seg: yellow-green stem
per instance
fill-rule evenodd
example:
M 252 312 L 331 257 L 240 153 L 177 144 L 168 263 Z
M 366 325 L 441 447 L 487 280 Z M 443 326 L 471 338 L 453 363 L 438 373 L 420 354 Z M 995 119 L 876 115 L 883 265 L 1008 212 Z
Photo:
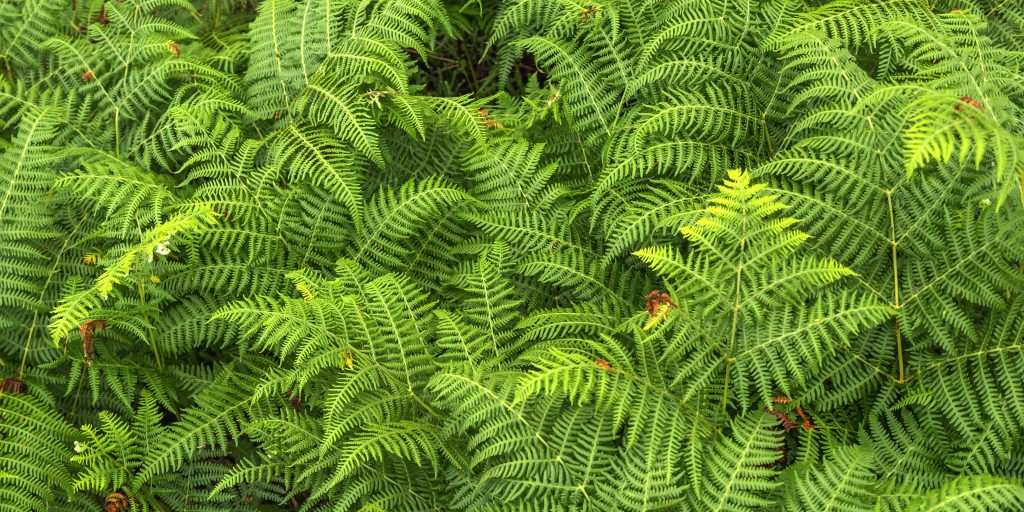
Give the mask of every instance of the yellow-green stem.
M 897 247 L 899 243 L 896 238 L 895 231 L 894 209 L 892 198 L 892 190 L 888 189 L 886 194 L 890 224 L 890 237 L 891 259 L 893 267 L 893 294 L 894 300 L 892 306 L 898 313 L 901 307 L 899 289 L 899 275 Z M 895 333 L 897 348 L 898 377 L 897 384 L 903 384 L 906 382 L 905 377 L 905 370 L 902 338 L 898 317 L 895 320 Z
M 57 273 L 57 269 L 66 250 L 68 245 L 87 218 L 83 216 L 82 218 L 67 237 L 64 242 L 54 261 L 54 263 L 40 293 L 39 298 L 40 303 L 44 302 L 45 295 L 51 283 L 53 278 Z M 33 315 L 33 319 L 28 331 L 28 336 L 24 348 L 19 370 L 19 379 L 23 379 L 27 358 L 34 336 L 40 315 L 38 310 Z
M 115 152 L 115 156 L 119 156 L 120 152 L 120 141 L 119 118 L 119 108 L 115 107 L 114 111 L 115 115 L 115 146 L 114 150 Z
M 164 368 L 162 359 L 155 336 L 155 333 L 148 313 L 144 313 L 144 318 L 147 325 L 147 330 L 148 342 L 153 352 L 158 370 L 162 372 Z M 144 284 L 140 282 L 139 287 L 140 305 L 145 309 L 146 303 Z

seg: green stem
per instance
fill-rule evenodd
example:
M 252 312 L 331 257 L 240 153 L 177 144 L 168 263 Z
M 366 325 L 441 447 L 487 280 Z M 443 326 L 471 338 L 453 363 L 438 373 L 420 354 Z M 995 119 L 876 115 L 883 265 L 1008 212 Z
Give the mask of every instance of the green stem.
M 421 406 L 432 416 L 436 418 L 441 418 L 439 414 L 419 397 L 411 387 L 408 388 L 408 393 L 411 398 Z
M 729 348 L 725 357 L 726 371 L 722 402 L 722 413 L 726 412 L 728 401 L 728 395 L 732 364 L 736 361 L 734 354 L 738 328 L 738 322 L 742 301 L 742 280 L 743 264 L 742 260 L 736 267 L 735 282 L 735 296 L 732 316 Z M 744 234 L 744 238 L 740 242 L 740 254 L 742 258 L 745 249 L 746 219 L 746 211 L 744 211 L 744 217 L 742 233 Z M 745 204 L 743 209 L 746 210 Z
M 57 274 L 57 269 L 70 243 L 81 226 L 89 218 L 84 215 L 65 240 L 60 250 L 55 257 L 53 265 L 40 292 L 39 298 L 39 302 L 43 303 L 50 285 L 53 281 L 53 277 Z M 24 348 L 19 370 L 19 379 L 23 379 L 27 358 L 34 336 L 40 316 L 40 311 L 34 312 L 32 322 L 28 330 L 28 336 Z
M 114 110 L 115 114 L 115 146 L 114 150 L 115 152 L 115 156 L 120 156 L 120 141 L 119 118 L 119 108 L 116 106 Z
M 892 306 L 898 313 L 901 307 L 899 289 L 899 279 L 897 247 L 899 243 L 896 238 L 895 229 L 894 210 L 892 196 L 892 190 L 888 189 L 886 194 L 890 224 L 890 235 L 891 259 L 893 267 L 893 295 L 894 301 Z M 903 342 L 898 318 L 895 318 L 895 333 L 897 349 L 898 378 L 897 383 L 902 384 L 906 383 L 903 348 Z
M 732 358 L 728 356 L 725 359 L 726 368 L 724 385 L 723 390 L 722 405 L 721 409 L 723 414 L 725 414 L 727 409 L 729 388 L 732 364 L 731 363 Z
M 156 339 L 154 330 L 147 311 L 144 316 L 147 326 L 147 330 L 148 342 L 153 352 L 156 362 L 158 370 L 162 372 L 164 368 L 162 359 Z M 145 309 L 146 301 L 144 287 L 144 283 L 140 282 L 138 287 L 140 300 L 140 305 Z

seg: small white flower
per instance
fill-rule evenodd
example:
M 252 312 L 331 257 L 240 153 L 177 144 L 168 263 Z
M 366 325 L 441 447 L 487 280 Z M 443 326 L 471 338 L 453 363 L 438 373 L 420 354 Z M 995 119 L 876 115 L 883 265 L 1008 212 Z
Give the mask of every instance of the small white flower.
M 153 253 L 163 256 L 170 254 L 171 250 L 169 247 L 169 240 L 165 240 L 165 241 L 158 243 L 153 252 L 149 253 L 148 262 L 154 262 L 154 257 Z

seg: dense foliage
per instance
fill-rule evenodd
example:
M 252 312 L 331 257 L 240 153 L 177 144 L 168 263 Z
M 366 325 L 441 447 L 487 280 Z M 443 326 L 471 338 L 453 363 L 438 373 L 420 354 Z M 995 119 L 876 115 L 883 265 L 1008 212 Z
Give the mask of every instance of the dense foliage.
M 1024 510 L 1024 15 L 1019 0 L 65 0 L 0 0 L 0 374 L 0 511 L 145 511 L 688 510 L 703 511 Z

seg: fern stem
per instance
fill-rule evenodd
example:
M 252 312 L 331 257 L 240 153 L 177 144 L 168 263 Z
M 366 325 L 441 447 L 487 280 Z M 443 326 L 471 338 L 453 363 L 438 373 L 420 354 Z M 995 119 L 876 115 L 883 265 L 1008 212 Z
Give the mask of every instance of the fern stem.
M 27 359 L 27 355 L 28 355 L 38 319 L 39 313 L 37 312 L 33 314 L 33 318 L 31 326 L 29 330 L 28 337 L 24 347 L 23 354 L 20 365 L 18 376 L 19 380 L 24 378 L 24 372 Z
M 897 246 L 900 242 L 896 239 L 893 200 L 892 199 L 892 188 L 885 191 L 887 200 L 890 225 L 890 237 L 891 258 L 893 269 L 893 294 L 894 300 L 892 307 L 898 312 L 901 307 L 899 289 L 899 276 Z M 901 332 L 898 316 L 895 320 L 895 332 L 897 353 L 898 375 L 897 384 L 902 384 L 906 383 L 905 376 L 903 345 Z
M 162 372 L 164 368 L 162 357 L 159 350 L 154 331 L 148 312 L 143 313 L 147 326 L 147 332 L 148 342 L 153 352 L 155 358 L 158 371 Z M 140 300 L 140 305 L 145 309 L 146 303 L 144 285 L 141 281 L 138 288 Z
M 74 398 L 72 402 L 72 406 L 70 409 L 72 418 L 78 417 L 81 413 L 78 407 L 78 405 L 85 379 L 80 372 L 78 378 Z M 82 369 L 83 374 L 86 370 Z
M 61 262 L 61 260 L 68 247 L 69 243 L 74 237 L 80 227 L 89 218 L 84 215 L 68 236 L 54 260 L 54 263 L 40 292 L 39 300 L 42 304 L 46 293 L 55 275 L 57 275 L 57 269 Z M 40 315 L 37 310 L 33 315 L 33 319 L 28 331 L 28 336 L 24 348 L 19 370 L 19 379 L 23 379 L 27 358 L 38 322 Z
M 627 99 L 627 95 L 625 91 L 623 91 L 620 96 L 620 100 L 616 108 L 616 112 L 615 117 L 612 124 L 618 124 L 622 111 L 622 109 Z
M 419 397 L 415 392 L 412 387 L 408 387 L 408 394 L 421 406 L 432 416 L 441 420 L 441 416 L 432 408 Z
M 115 144 L 114 148 L 115 156 L 119 156 L 120 150 L 120 138 L 119 119 L 119 115 L 120 109 L 117 107 L 115 107 L 114 112 L 114 118 Z
M 735 343 L 740 306 L 739 285 L 742 265 L 739 269 L 737 271 L 737 281 L 736 302 L 733 308 L 733 312 L 730 339 L 730 346 L 725 358 L 726 369 L 722 401 L 722 412 L 725 413 L 727 408 L 729 387 L 732 365 L 735 361 L 735 357 L 732 355 L 735 348 Z
M 898 374 L 897 384 L 902 384 L 906 383 L 902 339 L 900 326 L 898 318 L 895 321 L 895 332 L 897 344 Z
M 479 80 L 476 71 L 476 66 L 473 65 L 473 60 L 467 47 L 460 41 L 459 46 L 468 65 L 467 67 L 469 71 L 471 79 L 473 83 L 473 91 L 476 92 L 480 90 Z
M 726 356 L 725 360 L 725 364 L 726 364 L 724 381 L 722 403 L 721 410 L 723 414 L 726 413 L 727 407 L 727 400 L 728 396 L 731 372 L 731 366 L 730 357 Z
M 992 16 L 995 13 L 1006 5 L 1009 0 L 1004 0 L 990 10 L 985 16 L 988 17 Z
M 736 266 L 735 285 L 735 296 L 731 322 L 730 345 L 727 353 L 725 357 L 726 370 L 722 401 L 722 412 L 725 413 L 727 408 L 729 385 L 732 364 L 736 361 L 733 354 L 735 350 L 739 313 L 742 306 L 742 283 L 743 261 L 742 260 Z M 743 220 L 741 229 L 741 233 L 746 234 L 747 220 L 747 207 L 745 202 L 743 205 Z M 739 252 L 742 258 L 745 248 L 745 237 L 740 239 Z

